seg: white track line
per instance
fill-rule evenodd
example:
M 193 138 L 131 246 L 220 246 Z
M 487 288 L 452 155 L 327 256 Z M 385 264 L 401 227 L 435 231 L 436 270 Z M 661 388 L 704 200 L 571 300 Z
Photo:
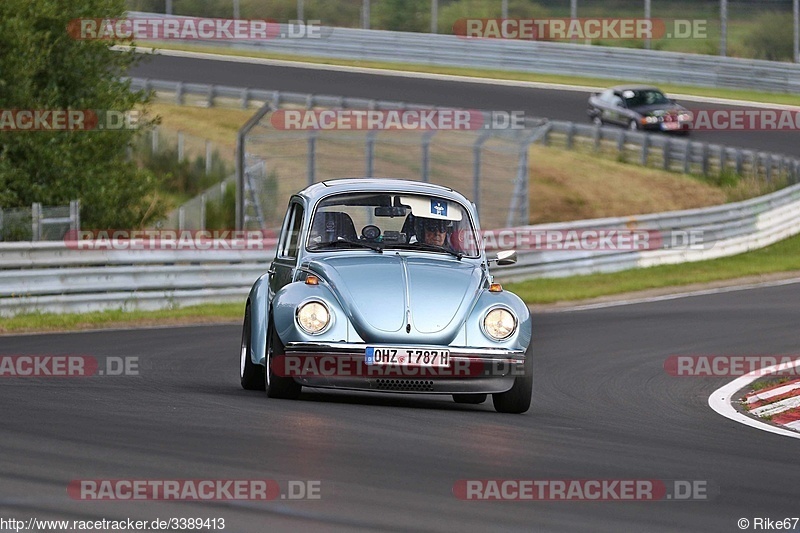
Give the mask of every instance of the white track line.
M 732 420 L 761 430 L 781 435 L 800 439 L 800 433 L 791 430 L 778 427 L 757 420 L 737 411 L 730 403 L 732 395 L 765 374 L 786 369 L 786 364 L 782 365 L 775 365 L 754 371 L 738 378 L 713 392 L 708 399 L 708 404 L 715 412 Z M 800 361 L 794 361 L 793 367 L 800 366 Z M 800 425 L 794 422 L 788 427 L 796 427 Z
M 558 313 L 600 309 L 619 306 L 632 305 L 657 302 L 699 296 L 719 294 L 738 291 L 781 286 L 800 283 L 800 278 L 790 278 L 792 279 L 770 281 L 750 284 L 706 289 L 681 293 L 677 293 L 648 297 L 626 299 L 614 301 L 542 310 L 536 313 Z

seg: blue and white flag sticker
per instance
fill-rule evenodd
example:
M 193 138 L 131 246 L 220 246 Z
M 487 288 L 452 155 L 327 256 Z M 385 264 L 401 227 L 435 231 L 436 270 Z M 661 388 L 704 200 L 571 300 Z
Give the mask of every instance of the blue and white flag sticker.
M 365 364 L 369 365 L 373 365 L 374 363 L 374 347 L 368 347 L 366 348 L 365 357 Z
M 431 213 L 439 216 L 443 216 L 443 217 L 447 216 L 447 202 L 439 200 L 431 199 Z

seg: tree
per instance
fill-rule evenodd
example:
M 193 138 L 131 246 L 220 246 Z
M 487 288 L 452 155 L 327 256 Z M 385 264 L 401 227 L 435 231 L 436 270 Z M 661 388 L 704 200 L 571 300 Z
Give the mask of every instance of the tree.
M 75 39 L 66 31 L 71 20 L 83 18 L 122 18 L 125 10 L 124 0 L 1 0 L 0 9 L 0 110 L 94 110 L 126 113 L 134 109 L 145 110 L 150 96 L 140 91 L 134 93 L 123 77 L 138 58 L 132 51 L 116 52 L 110 48 L 116 41 Z M 82 202 L 81 216 L 85 228 L 137 228 L 163 214 L 163 206 L 157 195 L 158 180 L 152 173 L 138 168 L 128 157 L 128 150 L 138 132 L 132 129 L 97 131 L 0 131 L 0 206 L 11 207 L 29 206 L 33 201 L 56 206 L 77 198 Z M 143 117 L 139 127 L 147 127 L 151 121 Z

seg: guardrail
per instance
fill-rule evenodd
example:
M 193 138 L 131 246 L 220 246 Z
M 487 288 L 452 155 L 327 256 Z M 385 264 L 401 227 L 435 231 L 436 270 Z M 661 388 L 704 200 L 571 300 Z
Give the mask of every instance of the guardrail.
M 298 39 L 278 38 L 260 41 L 201 41 L 203 45 L 295 55 L 367 61 L 380 61 L 462 68 L 466 66 L 500 70 L 588 77 L 723 88 L 745 89 L 783 93 L 796 93 L 800 91 L 800 64 L 647 50 L 538 41 L 491 39 L 469 39 L 457 36 L 343 28 L 323 27 L 320 32 L 324 39 L 302 38 Z M 130 17 L 182 18 L 153 13 L 129 12 Z M 287 34 L 287 25 L 281 25 L 280 34 Z
M 80 250 L 61 242 L 0 244 L 0 317 L 27 312 L 82 312 L 107 309 L 152 309 L 221 301 L 242 302 L 252 283 L 266 271 L 274 253 L 273 249 L 257 251 L 214 251 Z M 795 185 L 768 195 L 736 203 L 706 208 L 630 217 L 622 217 L 520 227 L 501 230 L 511 234 L 549 230 L 578 230 L 643 229 L 666 232 L 678 230 L 700 232 L 705 247 L 701 249 L 666 248 L 641 251 L 520 251 L 517 265 L 492 268 L 498 281 L 510 281 L 541 277 L 558 277 L 702 260 L 727 256 L 763 247 L 800 232 L 800 185 Z
M 61 241 L 56 242 L 0 244 L 0 317 L 30 312 L 70 313 L 114 309 L 156 309 L 223 301 L 243 301 L 252 283 L 267 270 L 269 262 L 274 256 L 273 245 L 266 250 L 82 250 Z
M 728 170 L 740 175 L 763 179 L 768 182 L 783 179 L 792 184 L 800 181 L 800 160 L 784 155 L 700 142 L 668 135 L 631 131 L 620 128 L 528 117 L 525 124 L 532 128 L 546 124 L 550 131 L 540 140 L 544 144 L 556 143 L 570 150 L 580 145 L 591 145 L 595 150 L 606 149 L 615 150 L 620 156 L 643 165 L 690 174 L 711 175 Z M 139 78 L 131 78 L 133 89 L 151 89 L 164 98 L 168 93 L 179 104 L 184 104 L 188 95 L 202 97 L 204 105 L 212 107 L 222 99 L 238 103 L 245 109 L 253 103 L 269 104 L 275 108 L 286 106 L 380 109 L 429 108 L 408 103 L 336 96 L 251 89 L 238 87 L 187 83 Z M 306 166 L 313 170 L 313 165 Z

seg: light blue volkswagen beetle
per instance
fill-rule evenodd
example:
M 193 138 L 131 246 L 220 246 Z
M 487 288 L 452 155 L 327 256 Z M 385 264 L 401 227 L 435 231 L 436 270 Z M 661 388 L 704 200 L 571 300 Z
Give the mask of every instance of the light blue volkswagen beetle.
M 493 281 L 488 264 L 513 264 L 516 253 L 507 251 L 487 260 L 481 241 L 476 209 L 464 196 L 449 188 L 412 181 L 366 178 L 334 180 L 313 184 L 290 198 L 275 257 L 269 271 L 254 283 L 246 303 L 240 357 L 240 380 L 243 388 L 265 390 L 270 398 L 297 399 L 303 386 L 377 392 L 452 395 L 456 402 L 480 404 L 491 394 L 497 412 L 524 413 L 529 409 L 533 389 L 531 315 L 522 300 Z

